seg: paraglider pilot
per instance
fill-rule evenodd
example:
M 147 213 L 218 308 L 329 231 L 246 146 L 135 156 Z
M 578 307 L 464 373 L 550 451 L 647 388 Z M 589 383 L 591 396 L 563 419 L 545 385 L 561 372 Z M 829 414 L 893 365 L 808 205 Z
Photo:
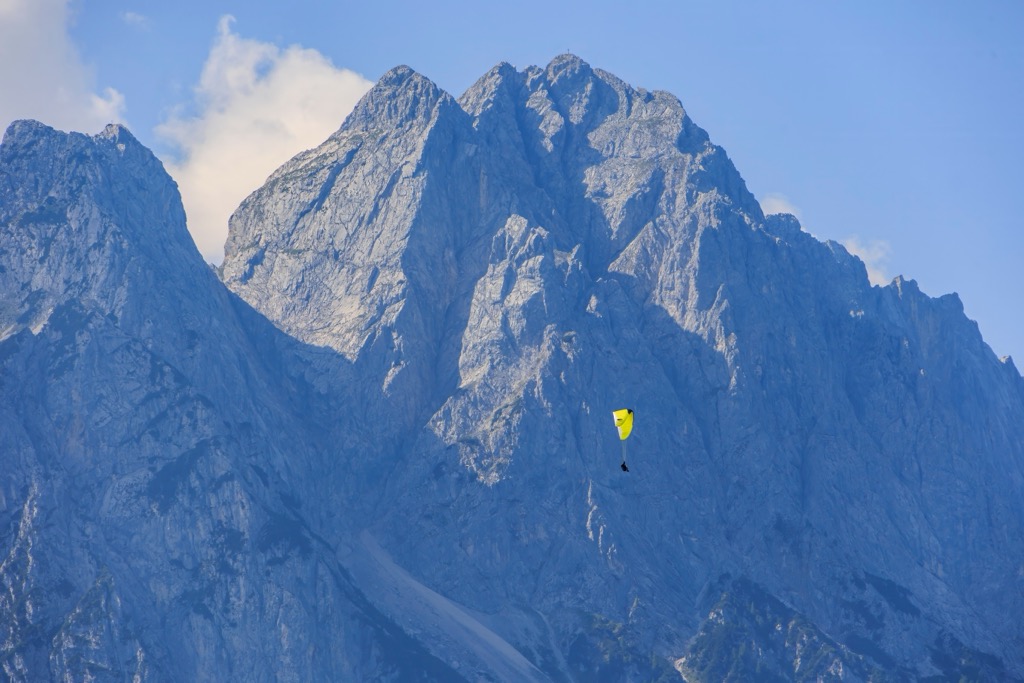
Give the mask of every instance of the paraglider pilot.
M 626 448 L 625 441 L 629 436 L 631 432 L 633 424 L 633 410 L 627 408 L 613 411 L 613 418 L 622 444 L 623 458 L 620 467 L 623 472 L 630 472 L 626 462 Z

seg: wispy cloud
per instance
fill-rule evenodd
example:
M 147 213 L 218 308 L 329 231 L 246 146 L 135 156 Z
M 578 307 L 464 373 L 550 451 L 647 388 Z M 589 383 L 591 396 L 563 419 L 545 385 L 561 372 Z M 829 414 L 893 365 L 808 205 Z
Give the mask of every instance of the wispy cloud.
M 125 99 L 122 94 L 111 87 L 97 89 L 94 71 L 83 62 L 68 33 L 68 0 L 0 0 L 0 123 L 0 131 L 15 119 L 32 118 L 61 129 L 95 133 L 109 122 L 124 122 Z
M 297 153 L 320 143 L 336 130 L 372 83 L 351 71 L 338 68 L 317 51 L 296 46 L 283 49 L 271 44 L 243 38 L 232 30 L 233 17 L 225 16 L 219 21 L 218 32 L 195 91 L 195 116 L 174 115 L 158 127 L 158 133 L 176 148 L 176 157 L 167 165 L 180 187 L 189 223 L 189 229 L 204 257 L 215 264 L 222 261 L 229 216 L 247 195 L 259 187 L 275 169 Z
M 890 244 L 884 240 L 875 239 L 864 241 L 858 236 L 854 235 L 843 241 L 844 247 L 852 254 L 860 258 L 865 264 L 870 282 L 876 285 L 884 285 L 889 283 L 893 277 L 889 274 L 889 267 L 888 260 L 892 250 Z
M 149 29 L 151 25 L 150 19 L 146 16 L 136 12 L 130 11 L 125 11 L 121 13 L 121 18 L 124 23 L 130 26 L 142 29 Z
M 788 197 L 780 193 L 769 193 L 759 200 L 763 213 L 767 215 L 783 213 L 790 214 L 802 220 L 801 210 L 791 202 Z

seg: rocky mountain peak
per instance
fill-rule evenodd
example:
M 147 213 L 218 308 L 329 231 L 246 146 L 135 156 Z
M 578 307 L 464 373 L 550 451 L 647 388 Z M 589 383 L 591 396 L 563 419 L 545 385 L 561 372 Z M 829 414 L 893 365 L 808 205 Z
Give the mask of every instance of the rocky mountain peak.
M 400 129 L 406 126 L 424 125 L 436 117 L 438 108 L 453 107 L 454 103 L 452 98 L 431 81 L 408 66 L 400 66 L 389 70 L 359 102 L 349 116 L 350 128 L 361 129 Z
M 631 570 L 659 575 L 665 558 L 638 550 L 644 533 L 662 534 L 654 521 L 628 522 L 629 499 L 592 459 L 618 445 L 605 439 L 608 410 L 628 404 L 657 427 L 643 433 L 646 467 L 659 472 L 658 481 L 639 480 L 636 496 L 689 501 L 665 514 L 716 548 L 717 561 L 828 624 L 823 633 L 858 633 L 853 639 L 892 637 L 913 611 L 889 606 L 882 622 L 838 615 L 806 593 L 799 562 L 818 562 L 821 543 L 851 559 L 851 572 L 820 579 L 854 603 L 872 600 L 858 575 L 884 576 L 920 596 L 931 594 L 924 547 L 908 548 L 899 541 L 922 515 L 953 521 L 941 494 L 919 482 L 885 483 L 891 497 L 865 505 L 847 503 L 868 481 L 852 469 L 883 467 L 909 456 L 912 470 L 944 476 L 931 468 L 924 405 L 940 400 L 926 377 L 959 377 L 959 370 L 936 357 L 935 330 L 952 333 L 976 372 L 999 384 L 1006 373 L 955 311 L 926 297 L 910 308 L 889 290 L 870 287 L 863 264 L 839 245 L 819 243 L 790 216 L 765 216 L 728 157 L 668 93 L 637 89 L 571 55 L 559 55 L 545 68 L 496 65 L 448 108 L 448 96 L 404 68 L 388 75 L 368 97 L 357 125 L 345 124 L 333 147 L 294 162 L 331 181 L 292 206 L 267 201 L 244 207 L 232 229 L 252 234 L 280 224 L 282 241 L 248 263 L 251 279 L 226 278 L 227 285 L 289 332 L 343 351 L 401 414 L 394 419 L 410 458 L 398 476 L 419 500 L 435 499 L 459 521 L 440 545 L 421 524 L 418 504 L 398 496 L 379 533 L 392 540 L 387 550 L 406 562 L 436 564 L 435 582 L 460 586 L 459 570 L 445 559 L 495 533 L 487 520 L 507 513 L 500 490 L 549 510 L 587 510 L 587 536 L 569 555 L 586 557 L 588 542 L 603 560 L 576 577 L 603 587 L 607 609 L 634 594 L 614 583 L 619 549 L 631 546 Z M 496 568 L 499 554 L 467 560 L 496 582 L 465 587 L 455 598 L 494 609 L 491 596 L 507 573 Z M 521 532 L 501 540 L 521 562 L 549 551 L 546 532 Z M 902 410 L 919 428 L 879 442 L 873 431 Z M 984 463 L 962 460 L 951 466 L 965 477 L 998 470 L 1002 456 L 991 450 Z M 879 505 L 904 521 L 868 540 L 857 528 L 872 528 Z M 683 580 L 674 598 L 691 605 L 704 587 Z M 1007 428 L 997 438 L 1020 469 L 1020 451 Z M 921 644 L 944 636 L 917 620 Z M 430 125 L 402 129 L 399 109 Z M 260 283 L 299 283 L 297 296 Z M 1008 634 L 1014 627 L 992 612 L 991 627 Z M 1007 388 L 1013 412 L 1022 409 L 1019 388 Z M 388 142 L 367 142 L 368 130 L 383 130 Z M 489 492 L 453 483 L 466 475 Z M 551 575 L 551 600 L 567 586 Z M 1007 560 L 999 572 L 1009 582 L 1016 560 Z M 238 272 L 243 261 L 230 257 L 224 272 Z M 587 483 L 580 489 L 564 489 L 566 477 Z M 899 656 L 890 650 L 879 660 L 891 665 Z M 991 498 L 1006 501 L 1015 483 Z M 937 548 L 955 542 L 941 531 Z M 979 415 L 951 418 L 978 425 Z M 419 104 L 437 102 L 437 117 Z
M 116 123 L 112 123 L 105 126 L 103 130 L 95 137 L 100 138 L 111 139 L 115 144 L 131 145 L 142 146 L 126 126 Z
M 403 84 L 413 79 L 425 81 L 430 81 L 405 64 L 394 67 L 381 76 L 377 84 L 382 88 L 386 88 L 399 87 Z
M 565 88 L 580 84 L 592 76 L 594 72 L 590 65 L 579 57 L 570 53 L 564 53 L 553 58 L 544 70 L 545 76 L 548 82 L 553 85 L 560 85 Z
M 514 102 L 517 90 L 522 87 L 523 75 L 507 62 L 502 62 L 494 67 L 485 74 L 464 93 L 458 100 L 461 107 L 471 116 L 478 120 L 484 109 L 496 106 L 514 107 Z
M 731 161 L 670 94 L 636 88 L 567 54 L 543 68 L 497 65 L 456 101 L 408 66 L 389 71 L 330 139 L 281 166 L 233 215 L 220 284 L 188 241 L 175 187 L 160 166 L 116 127 L 91 138 L 19 122 L 0 148 L 0 396 L 0 629 L 0 667 L 15 680 L 92 676 L 97 665 L 140 680 L 258 679 L 269 671 L 289 680 L 650 680 L 738 675 L 883 680 L 1023 678 L 1020 577 L 1024 531 L 1024 380 L 993 356 L 955 297 L 930 298 L 908 279 L 873 288 L 862 263 L 839 244 L 818 242 L 789 215 L 764 216 Z M 635 410 L 633 434 L 621 442 L 610 415 L 622 406 Z
M 5 227 L 5 245 L 11 256 L 0 276 L 5 296 L 4 322 L 11 330 L 24 326 L 38 328 L 62 301 L 89 301 L 107 313 L 121 312 L 127 288 L 147 288 L 156 279 L 179 282 L 212 277 L 208 270 L 195 262 L 197 252 L 186 229 L 184 212 L 176 186 L 153 154 L 136 140 L 125 127 L 114 124 L 95 136 L 61 132 L 36 122 L 16 122 L 10 126 L 0 146 L 0 189 L 6 200 L 0 204 L 0 221 Z

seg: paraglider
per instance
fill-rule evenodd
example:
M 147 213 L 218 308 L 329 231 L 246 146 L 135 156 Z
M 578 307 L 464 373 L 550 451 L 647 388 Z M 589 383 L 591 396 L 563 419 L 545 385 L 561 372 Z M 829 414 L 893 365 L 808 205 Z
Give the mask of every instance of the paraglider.
M 630 472 L 626 463 L 626 446 L 625 442 L 631 433 L 633 425 L 633 410 L 627 408 L 613 411 L 614 422 L 617 429 L 622 446 L 622 455 L 623 459 L 620 468 L 625 472 Z

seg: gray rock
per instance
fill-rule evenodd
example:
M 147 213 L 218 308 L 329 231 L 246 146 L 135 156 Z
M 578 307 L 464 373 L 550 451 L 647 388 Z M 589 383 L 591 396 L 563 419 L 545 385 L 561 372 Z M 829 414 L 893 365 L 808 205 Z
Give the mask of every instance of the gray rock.
M 788 680 L 1022 679 L 1024 382 L 1011 361 L 996 359 L 954 294 L 933 300 L 904 278 L 872 288 L 863 263 L 835 243 L 819 243 L 790 216 L 764 216 L 726 155 L 668 93 L 640 91 L 568 54 L 542 69 L 498 65 L 457 100 L 406 66 L 388 72 L 329 140 L 286 163 L 234 213 L 219 282 L 188 240 L 176 191 L 157 161 L 120 127 L 91 138 L 20 121 L 0 144 L 0 428 L 5 446 L 0 487 L 0 657 L 6 677 L 287 680 L 720 680 L 723 675 Z M 619 444 L 610 411 L 634 408 L 635 433 Z
M 422 669 L 443 680 L 451 671 L 364 599 L 336 558 L 337 550 L 315 531 L 340 514 L 337 500 L 322 506 L 331 489 L 320 477 L 327 443 L 334 439 L 320 427 L 336 406 L 323 398 L 323 386 L 345 385 L 346 363 L 335 355 L 301 347 L 224 289 L 188 239 L 178 192 L 155 158 L 121 128 L 113 127 L 92 138 L 23 121 L 10 128 L 0 148 L 0 225 L 3 229 L 0 364 L 0 433 L 4 445 L 0 475 L 0 665 L 7 680 L 362 680 L 409 676 Z
M 536 611 L 549 620 L 577 609 L 635 626 L 636 648 L 667 654 L 683 652 L 698 623 L 692 605 L 724 571 L 744 576 L 809 619 L 834 642 L 873 643 L 868 665 L 926 676 L 940 669 L 931 650 L 946 634 L 1003 658 L 1019 677 L 1021 661 L 1012 644 L 1020 638 L 1018 575 L 1023 557 L 1011 539 L 1020 532 L 1022 378 L 992 355 L 976 328 L 948 298 L 933 300 L 900 280 L 885 289 L 870 286 L 863 264 L 837 244 L 815 241 L 792 216 L 764 216 L 728 158 L 670 94 L 637 90 L 569 54 L 538 70 L 498 65 L 460 98 L 457 107 L 404 68 L 387 75 L 330 141 L 286 165 L 235 213 L 229 245 L 259 244 L 259 257 L 229 247 L 223 273 L 226 284 L 291 335 L 345 352 L 364 382 L 396 397 L 394 469 L 380 516 L 369 528 L 400 564 L 449 597 L 493 615 Z M 621 474 L 610 411 L 625 404 L 638 410 L 629 478 Z M 898 586 L 917 613 L 869 599 L 866 573 Z M 587 629 L 576 619 L 518 636 L 531 643 L 551 628 L 563 642 Z M 322 301 L 353 314 L 333 328 Z M 301 193 L 283 187 L 298 176 L 311 182 Z M 417 187 L 394 209 L 396 187 Z M 283 200 L 332 210 L 289 210 Z M 375 122 L 380 137 L 355 147 Z M 849 606 L 871 603 L 871 617 Z

